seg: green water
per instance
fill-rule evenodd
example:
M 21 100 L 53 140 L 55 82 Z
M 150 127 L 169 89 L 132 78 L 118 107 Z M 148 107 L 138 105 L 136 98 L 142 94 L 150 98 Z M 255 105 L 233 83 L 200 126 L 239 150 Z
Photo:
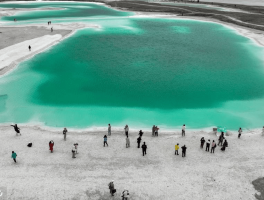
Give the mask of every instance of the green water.
M 86 4 L 92 12 L 85 14 L 83 7 L 79 7 L 74 3 L 48 3 L 49 7 L 71 7 L 75 10 L 73 16 L 69 10 L 58 11 L 56 22 L 64 22 L 66 16 L 68 21 L 81 21 L 100 25 L 101 28 L 81 30 L 57 45 L 42 53 L 20 64 L 18 68 L 11 73 L 0 78 L 0 122 L 15 122 L 19 123 L 36 122 L 41 122 L 48 126 L 71 127 L 101 127 L 111 123 L 113 127 L 129 124 L 131 128 L 150 127 L 155 124 L 168 129 L 179 127 L 184 123 L 190 128 L 199 128 L 222 125 L 230 129 L 235 129 L 239 127 L 252 128 L 263 126 L 264 112 L 264 68 L 261 58 L 264 50 L 248 39 L 237 34 L 232 30 L 217 24 L 186 20 L 129 17 L 131 13 L 114 11 L 101 5 L 91 4 Z M 21 24 L 34 19 L 34 23 L 38 23 L 42 20 L 47 18 L 47 14 L 55 11 L 41 11 L 40 13 L 34 12 L 27 12 L 19 13 L 16 17 Z M 12 21 L 14 17 L 2 18 L 4 22 Z M 98 13 L 99 19 L 93 19 Z

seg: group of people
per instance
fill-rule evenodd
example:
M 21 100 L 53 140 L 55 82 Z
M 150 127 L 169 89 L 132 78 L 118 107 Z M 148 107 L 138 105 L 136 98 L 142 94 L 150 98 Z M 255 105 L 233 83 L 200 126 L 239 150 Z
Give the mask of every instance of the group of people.
M 108 185 L 110 192 L 110 193 L 113 197 L 115 192 L 116 194 L 116 190 L 114 186 L 114 180 L 112 180 Z M 128 200 L 129 196 L 129 191 L 126 189 L 124 189 L 121 196 L 122 198 L 122 200 Z
M 157 126 L 153 125 L 152 130 L 152 136 L 158 136 L 158 134 L 159 128 Z

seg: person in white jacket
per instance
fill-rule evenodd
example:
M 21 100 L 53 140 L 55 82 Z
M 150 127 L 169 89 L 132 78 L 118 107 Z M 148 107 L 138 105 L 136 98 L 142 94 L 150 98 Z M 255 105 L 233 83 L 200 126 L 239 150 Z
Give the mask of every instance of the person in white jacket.
M 125 131 L 126 136 L 128 136 L 128 134 L 129 128 L 127 124 L 124 129 Z
M 72 148 L 72 158 L 77 158 L 75 157 L 76 153 L 76 149 L 75 145 L 76 147 L 75 143 Z
M 122 193 L 122 197 L 121 195 L 122 199 L 123 200 L 128 200 L 129 198 L 129 191 L 125 189 L 124 190 Z

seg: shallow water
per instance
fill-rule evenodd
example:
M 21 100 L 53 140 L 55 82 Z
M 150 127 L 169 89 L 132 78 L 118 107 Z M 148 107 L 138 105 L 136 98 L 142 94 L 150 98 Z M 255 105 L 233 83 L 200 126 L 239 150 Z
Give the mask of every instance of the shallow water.
M 77 14 L 72 16 L 68 13 L 57 14 L 55 22 L 76 21 L 98 24 L 101 28 L 81 30 L 57 45 L 25 62 L 21 63 L 16 70 L 0 79 L 0 122 L 42 122 L 49 126 L 64 126 L 81 128 L 95 126 L 106 126 L 109 122 L 113 126 L 122 126 L 127 123 L 132 127 L 150 127 L 155 124 L 167 129 L 179 127 L 184 123 L 190 128 L 199 128 L 215 126 L 225 126 L 229 129 L 244 128 L 254 128 L 262 126 L 264 115 L 264 70 L 261 56 L 264 50 L 248 39 L 239 35 L 234 31 L 218 24 L 188 20 L 183 20 L 133 17 L 131 13 L 114 11 L 104 15 L 104 9 L 110 9 L 101 5 L 85 4 L 93 10 L 87 17 L 81 12 L 81 19 Z M 42 11 L 41 15 L 36 12 L 23 12 L 16 16 L 20 23 L 38 23 L 47 18 L 47 14 L 54 11 Z M 100 18 L 94 19 L 98 8 L 100 12 Z M 1 20 L 11 21 L 14 17 L 8 17 Z

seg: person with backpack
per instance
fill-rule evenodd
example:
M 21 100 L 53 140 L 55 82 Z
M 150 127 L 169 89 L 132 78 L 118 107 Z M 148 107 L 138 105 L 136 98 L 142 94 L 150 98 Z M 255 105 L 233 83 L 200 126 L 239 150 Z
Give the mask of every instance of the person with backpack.
M 138 148 L 140 148 L 141 139 L 140 135 L 137 139 Z
M 141 148 L 142 148 L 143 156 L 146 154 L 147 146 L 145 143 L 146 142 L 144 142 Z
M 201 141 L 201 143 L 200 147 L 203 148 L 205 141 L 204 137 L 202 137 L 200 141 Z
M 182 149 L 182 157 L 185 157 L 186 155 L 186 151 L 187 147 L 185 145 L 181 147 Z
M 63 132 L 65 142 L 66 140 L 66 136 L 67 132 L 68 132 L 66 128 L 64 128 Z
M 106 143 L 107 147 L 108 145 L 107 140 L 107 136 L 105 134 L 104 139 L 104 148 Z
M 186 129 L 185 124 L 183 124 L 182 129 L 182 136 L 185 136 L 185 127 Z
M 238 138 L 240 139 L 242 132 L 241 126 L 238 131 L 239 135 L 238 133 Z
M 125 131 L 126 136 L 128 136 L 128 134 L 129 128 L 127 124 L 124 129 Z
M 175 144 L 175 155 L 180 155 L 178 154 L 179 146 L 178 142 L 176 146 Z
M 114 187 L 114 180 L 113 180 L 108 184 L 111 195 L 114 196 L 114 194 L 116 191 Z
M 225 148 L 229 146 L 228 145 L 227 140 L 225 140 L 222 148 L 220 149 L 223 151 L 225 151 Z
M 73 144 L 72 151 L 72 158 L 76 158 L 76 151 L 75 144 Z
M 216 144 L 214 140 L 213 141 L 211 147 L 211 153 L 214 153 L 215 147 L 216 149 Z
M 126 142 L 126 148 L 130 147 L 130 140 L 128 136 L 127 135 Z
M 111 136 L 111 126 L 112 125 L 108 124 L 108 136 Z
M 17 155 L 13 150 L 12 152 L 11 159 L 12 157 L 14 161 L 16 164 L 16 159 Z
M 52 154 L 53 153 L 53 149 L 54 143 L 52 139 L 49 143 L 49 147 Z
M 208 151 L 209 153 L 210 145 L 210 141 L 209 139 L 206 143 L 206 151 Z
M 143 135 L 143 133 L 141 129 L 139 132 L 139 136 L 142 137 Z
M 15 125 L 10 125 L 15 128 L 13 129 L 16 131 L 16 135 L 17 137 L 19 133 L 21 136 L 20 129 L 17 125 L 16 123 Z
M 129 198 L 129 191 L 125 189 L 124 188 L 124 192 L 123 190 L 121 197 L 122 197 L 122 200 L 128 200 Z

